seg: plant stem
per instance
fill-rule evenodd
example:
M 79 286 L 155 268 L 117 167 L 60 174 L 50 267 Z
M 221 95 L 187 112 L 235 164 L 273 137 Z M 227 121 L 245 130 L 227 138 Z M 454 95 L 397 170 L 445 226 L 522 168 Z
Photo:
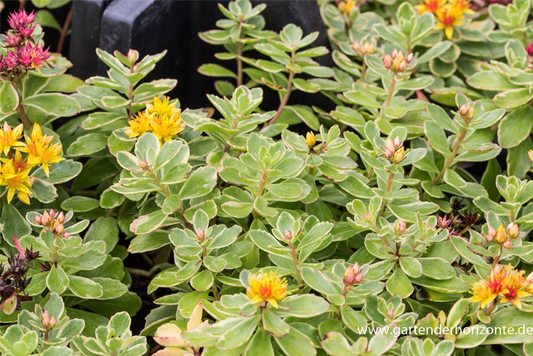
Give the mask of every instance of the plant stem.
M 167 197 L 171 195 L 171 193 L 168 189 L 159 179 L 155 173 L 151 172 L 151 176 L 154 180 L 163 193 Z M 182 220 L 184 225 L 188 228 L 192 230 L 193 226 L 188 222 L 184 215 L 183 209 L 182 205 L 177 211 L 177 212 Z
M 213 282 L 212 289 L 213 295 L 215 300 L 219 300 L 220 298 L 217 286 L 216 287 L 216 282 Z
M 289 77 L 287 83 L 286 92 L 275 114 L 266 125 L 267 126 L 274 124 L 275 122 L 281 114 L 284 108 L 288 102 L 291 94 L 292 90 L 293 81 L 296 73 L 289 69 L 290 72 Z M 291 63 L 294 64 L 295 60 L 295 51 L 292 51 L 291 59 Z
M 242 43 L 238 42 L 237 43 L 237 87 L 241 86 L 242 84 L 243 78 L 243 74 L 242 55 Z
M 434 185 L 438 184 L 443 177 L 446 171 L 450 166 L 453 162 L 462 143 L 464 139 L 466 134 L 466 130 L 464 128 L 460 133 L 456 142 L 453 148 L 452 153 L 446 160 L 444 165 L 438 176 L 433 179 L 432 184 Z
M 490 315 L 497 305 L 498 303 L 498 299 L 495 299 L 492 303 L 490 307 L 485 310 L 484 314 L 488 316 Z
M 363 55 L 362 64 L 361 74 L 360 79 L 363 80 L 364 80 L 366 72 L 366 68 L 367 68 L 365 59 L 365 55 Z
M 291 254 L 293 261 L 295 267 L 297 280 L 299 285 L 301 286 L 303 283 L 303 281 L 299 267 L 299 263 L 296 251 L 293 244 L 291 240 L 289 240 L 288 243 L 289 247 L 291 251 Z M 304 289 L 300 289 L 300 294 L 303 290 Z
M 31 127 L 31 123 L 26 113 L 25 112 L 22 101 L 22 96 L 19 91 L 17 85 L 13 82 L 11 82 L 11 84 L 15 90 L 19 98 L 19 103 L 17 109 L 19 113 L 20 118 L 23 124 L 25 129 L 30 129 Z
M 394 172 L 390 171 L 389 174 L 388 180 L 386 184 L 385 190 L 385 194 L 389 193 L 393 182 L 394 176 L 395 175 Z M 387 205 L 387 201 L 384 197 L 384 203 L 382 208 L 381 209 L 380 216 L 383 216 L 384 212 L 385 213 Z
M 62 53 L 63 47 L 72 18 L 72 14 L 73 10 L 71 6 L 64 23 L 60 33 L 60 37 L 58 42 L 57 51 L 55 52 Z
M 504 246 L 500 245 L 499 254 L 495 257 L 493 261 L 492 268 L 493 270 L 499 263 L 500 259 L 503 252 L 503 247 Z
M 385 114 L 384 113 L 386 109 L 389 105 L 393 95 L 396 82 L 396 79 L 395 75 L 393 75 L 389 89 L 387 95 L 386 99 L 382 106 L 378 119 L 382 119 L 383 118 Z
M 24 10 L 25 6 L 27 2 L 27 0 L 19 0 L 19 11 Z

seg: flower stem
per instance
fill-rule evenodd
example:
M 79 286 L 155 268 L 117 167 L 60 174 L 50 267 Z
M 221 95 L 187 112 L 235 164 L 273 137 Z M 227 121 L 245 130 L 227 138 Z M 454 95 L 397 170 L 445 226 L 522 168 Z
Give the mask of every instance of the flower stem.
M 460 133 L 456 142 L 453 148 L 452 153 L 446 160 L 442 169 L 438 175 L 434 180 L 433 178 L 432 184 L 434 185 L 438 184 L 443 177 L 446 171 L 450 166 L 453 162 L 462 143 L 464 139 L 466 134 L 466 130 L 464 128 Z
M 19 98 L 19 103 L 17 109 L 21 120 L 23 124 L 25 129 L 30 129 L 31 127 L 31 123 L 26 113 L 25 112 L 22 101 L 22 95 L 21 95 L 15 82 L 11 82 L 11 84 L 15 90 Z
M 484 314 L 488 316 L 490 315 L 497 305 L 498 303 L 498 299 L 495 299 L 492 303 L 490 307 L 485 310 Z

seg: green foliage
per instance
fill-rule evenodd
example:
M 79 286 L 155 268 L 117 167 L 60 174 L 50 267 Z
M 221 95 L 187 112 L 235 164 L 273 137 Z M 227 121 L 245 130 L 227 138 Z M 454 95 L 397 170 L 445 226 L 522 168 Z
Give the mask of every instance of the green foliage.
M 415 356 L 533 355 L 533 345 L 527 333 L 488 333 L 486 327 L 533 327 L 533 243 L 529 236 L 533 226 L 531 87 L 533 82 L 530 1 L 518 0 L 507 6 L 495 4 L 472 11 L 467 3 L 454 14 L 459 21 L 447 26 L 442 16 L 463 3 L 449 0 L 435 15 L 423 4 L 385 0 L 370 2 L 318 0 L 330 46 L 315 45 L 320 33 L 305 34 L 300 27 L 287 23 L 279 33 L 269 31 L 262 14 L 267 5 L 237 0 L 219 8 L 224 18 L 215 23 L 218 29 L 200 33 L 201 40 L 224 48 L 216 57 L 220 62 L 201 65 L 198 72 L 215 78 L 218 95 L 206 94 L 212 108 L 181 109 L 179 101 L 164 96 L 176 86 L 174 78 L 144 81 L 167 52 L 139 58 L 138 51 L 108 53 L 98 48 L 95 53 L 108 68 L 107 77 L 91 77 L 84 82 L 65 73 L 71 63 L 57 55 L 37 70 L 3 71 L 0 89 L 0 110 L 7 125 L 0 130 L 0 185 L 8 187 L 1 205 L 0 342 L 0 353 L 7 355 L 75 355 L 144 356 L 149 350 L 146 336 L 160 345 L 155 355 L 386 355 Z M 30 205 L 20 185 L 10 190 L 8 166 L 36 160 L 25 144 L 57 144 L 56 162 L 38 162 L 27 171 Z M 34 1 L 36 7 L 52 9 L 68 3 L 62 0 Z M 54 29 L 60 26 L 42 9 L 36 20 Z M 154 303 L 143 325 L 139 325 L 141 304 Z M 33 38 L 42 45 L 42 29 L 37 25 Z M 29 131 L 33 123 L 42 126 L 42 135 Z M 268 106 L 271 94 L 280 104 Z M 328 108 L 315 98 L 330 99 Z M 6 134 L 19 137 L 4 144 Z M 11 49 L 2 37 L 3 53 Z M 325 65 L 330 54 L 333 67 Z

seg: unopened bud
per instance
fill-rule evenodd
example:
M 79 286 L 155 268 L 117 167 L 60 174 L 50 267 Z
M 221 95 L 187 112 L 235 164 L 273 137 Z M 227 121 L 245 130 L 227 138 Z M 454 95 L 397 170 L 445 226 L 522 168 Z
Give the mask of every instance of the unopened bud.
M 288 240 L 292 240 L 293 236 L 291 231 L 287 229 L 287 230 L 284 231 L 284 238 Z
M 496 236 L 496 229 L 494 227 L 490 226 L 489 225 L 487 237 L 487 241 L 489 242 L 493 241 Z
M 515 223 L 510 223 L 507 227 L 507 232 L 508 234 L 510 239 L 515 239 L 519 237 L 519 232 L 518 225 Z
M 392 58 L 394 59 L 398 56 L 398 52 L 399 53 L 397 49 L 395 48 L 392 53 Z
M 55 218 L 56 214 L 56 211 L 52 210 L 54 209 L 51 209 L 49 214 L 51 219 Z
M 63 212 L 60 212 L 57 217 L 56 219 L 59 223 L 63 223 L 65 219 L 65 216 Z
M 387 312 L 387 317 L 390 321 L 394 316 L 394 310 L 390 309 Z
M 404 147 L 399 148 L 401 149 L 396 150 L 392 159 L 392 162 L 396 164 L 398 164 L 403 161 L 403 160 L 405 157 L 404 151 Z
M 411 53 L 407 56 L 406 61 L 408 63 L 409 63 L 413 60 L 414 56 L 414 55 L 415 54 Z
M 364 220 L 368 222 L 372 221 L 372 214 L 370 213 L 365 213 L 362 215 L 363 219 Z
M 502 245 L 503 244 L 507 241 L 507 235 L 505 230 L 503 226 L 501 224 L 498 228 L 497 232 L 496 230 L 495 240 L 496 240 L 498 244 Z
M 507 249 L 511 249 L 512 247 L 512 242 L 509 240 L 507 240 L 503 245 L 503 247 Z
M 406 230 L 406 222 L 403 220 L 399 220 L 395 227 L 395 233 L 399 236 L 403 235 L 403 234 Z
M 41 223 L 42 225 L 42 217 L 41 215 L 37 215 L 34 219 L 34 221 L 35 223 L 40 225 Z
M 58 224 L 56 228 L 55 227 L 54 232 L 56 235 L 60 235 L 63 234 L 64 230 L 64 225 L 62 224 Z
M 367 41 L 366 41 L 363 46 L 363 54 L 371 54 L 375 53 L 375 48 L 374 44 Z
M 392 65 L 392 60 L 391 56 L 387 53 L 384 57 L 383 60 L 384 66 L 388 69 L 390 69 Z
M 402 61 L 399 67 L 399 72 L 404 72 L 407 68 L 407 63 L 404 59 L 404 61 Z
M 197 228 L 196 232 L 196 236 L 199 242 L 202 242 L 205 238 L 205 233 L 201 228 Z
M 64 238 L 69 238 L 70 237 L 70 233 L 68 232 L 64 232 L 63 235 Z
M 41 217 L 41 225 L 46 226 L 48 226 L 50 224 L 51 220 L 51 218 L 47 211 L 45 211 Z
M 135 64 L 137 61 L 139 57 L 139 52 L 135 50 L 130 49 L 128 52 L 127 56 L 129 60 L 130 60 L 132 64 Z
M 313 132 L 307 132 L 306 137 L 306 141 L 307 145 L 311 148 L 312 147 L 316 144 L 316 138 Z
M 353 267 L 351 265 L 347 267 L 344 273 L 344 284 L 347 285 L 351 286 L 352 285 L 355 283 L 355 275 Z
M 142 170 L 147 171 L 149 170 L 149 166 L 147 161 L 139 159 L 138 160 L 138 165 Z

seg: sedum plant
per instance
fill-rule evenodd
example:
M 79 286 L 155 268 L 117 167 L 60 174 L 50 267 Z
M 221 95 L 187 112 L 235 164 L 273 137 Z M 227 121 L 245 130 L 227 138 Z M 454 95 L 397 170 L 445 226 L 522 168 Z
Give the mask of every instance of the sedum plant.
M 16 66 L 2 67 L 1 110 L 4 114 L 0 137 L 0 185 L 5 186 L 0 215 L 0 353 L 8 355 L 343 355 L 456 356 L 533 355 L 533 344 L 527 330 L 533 328 L 533 203 L 533 149 L 530 136 L 531 2 L 519 0 L 507 5 L 462 1 L 350 1 L 318 0 L 329 43 L 291 23 L 278 33 L 269 31 L 264 5 L 238 0 L 219 7 L 223 17 L 216 29 L 199 34 L 206 42 L 225 47 L 216 57 L 223 62 L 201 65 L 200 73 L 229 80 L 215 83 L 219 96 L 206 93 L 209 107 L 189 109 L 169 94 L 177 82 L 171 78 L 144 81 L 156 65 L 164 65 L 164 52 L 142 58 L 137 51 L 96 53 L 108 68 L 107 77 L 95 76 L 83 82 L 64 73 L 69 62 L 44 50 L 41 30 L 30 13 L 19 12 L 9 18 L 11 28 L 3 38 L 3 64 L 17 57 Z M 27 45 L 43 60 L 27 66 Z

